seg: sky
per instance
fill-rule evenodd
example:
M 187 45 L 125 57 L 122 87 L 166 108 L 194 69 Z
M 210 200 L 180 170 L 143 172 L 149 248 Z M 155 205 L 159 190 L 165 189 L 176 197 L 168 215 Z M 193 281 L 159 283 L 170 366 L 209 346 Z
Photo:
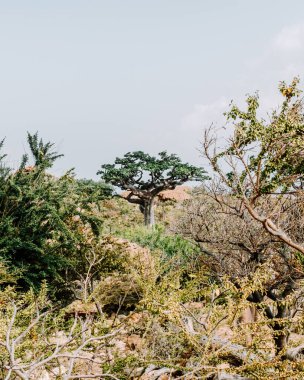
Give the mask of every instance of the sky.
M 22 154 L 27 151 L 26 134 L 38 131 L 43 140 L 54 142 L 56 150 L 65 155 L 55 164 L 54 171 L 58 176 L 74 166 L 78 178 L 95 178 L 101 164 L 110 163 L 127 152 L 141 150 L 154 155 L 163 150 L 177 154 L 185 161 L 199 166 L 203 164 L 199 151 L 204 129 L 212 123 L 221 126 L 224 122 L 223 113 L 227 110 L 231 100 L 243 105 L 246 94 L 259 91 L 263 109 L 268 110 L 279 105 L 280 97 L 277 90 L 279 81 L 289 81 L 298 74 L 304 88 L 304 2 L 300 0 L 148 0 L 0 0 L 0 137 L 6 138 L 4 152 L 8 154 L 7 162 L 12 167 L 17 167 Z

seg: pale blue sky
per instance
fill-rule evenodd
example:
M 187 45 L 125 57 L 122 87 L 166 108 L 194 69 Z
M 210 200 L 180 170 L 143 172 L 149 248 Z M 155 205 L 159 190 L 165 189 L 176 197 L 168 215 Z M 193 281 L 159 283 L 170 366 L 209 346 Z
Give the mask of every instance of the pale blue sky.
M 17 166 L 21 155 L 24 151 L 26 131 L 38 131 L 43 138 L 55 142 L 58 150 L 66 156 L 56 164 L 55 172 L 59 174 L 74 166 L 79 177 L 94 177 L 101 163 L 111 163 L 114 158 L 132 150 L 143 150 L 154 154 L 164 149 L 178 154 L 185 160 L 195 164 L 202 163 L 197 150 L 204 128 L 213 121 L 221 123 L 221 116 L 231 99 L 242 100 L 246 93 L 260 90 L 265 108 L 276 105 L 278 99 L 275 94 L 279 80 L 288 80 L 294 75 L 304 75 L 304 2 L 300 0 L 254 0 L 67 0 L 6 0 L 0 0 L 0 114 L 1 136 L 6 137 L 6 148 L 11 166 Z

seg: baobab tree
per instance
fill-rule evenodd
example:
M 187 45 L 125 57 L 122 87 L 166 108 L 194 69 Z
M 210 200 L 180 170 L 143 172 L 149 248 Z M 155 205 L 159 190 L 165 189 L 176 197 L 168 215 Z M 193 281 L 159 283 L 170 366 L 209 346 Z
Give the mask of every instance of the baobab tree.
M 102 165 L 101 170 L 97 172 L 105 182 L 129 192 L 125 199 L 131 203 L 138 204 L 144 216 L 144 221 L 146 226 L 153 226 L 155 222 L 154 217 L 154 202 L 156 197 L 161 191 L 174 189 L 176 186 L 181 185 L 188 181 L 198 181 L 206 179 L 205 172 L 202 168 L 195 167 L 187 163 L 182 163 L 180 158 L 174 154 L 169 154 L 165 151 L 159 153 L 158 157 L 154 157 L 141 151 L 132 152 L 126 153 L 123 158 L 116 158 L 115 163 Z

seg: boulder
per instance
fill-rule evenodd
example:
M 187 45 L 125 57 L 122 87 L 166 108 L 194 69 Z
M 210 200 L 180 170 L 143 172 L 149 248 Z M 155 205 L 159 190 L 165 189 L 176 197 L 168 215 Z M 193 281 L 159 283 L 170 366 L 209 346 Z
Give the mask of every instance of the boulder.
M 80 300 L 76 300 L 67 306 L 65 310 L 66 314 L 71 314 L 84 315 L 97 314 L 98 310 L 97 309 L 96 304 L 91 302 L 85 303 Z

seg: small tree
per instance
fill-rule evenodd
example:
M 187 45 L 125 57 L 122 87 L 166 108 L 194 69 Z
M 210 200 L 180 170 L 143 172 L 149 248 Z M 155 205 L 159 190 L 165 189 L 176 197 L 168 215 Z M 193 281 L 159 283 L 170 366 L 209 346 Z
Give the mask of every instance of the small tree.
M 290 236 L 288 230 L 284 230 L 275 220 L 274 209 L 266 213 L 260 212 L 262 203 L 270 197 L 275 205 L 275 200 L 290 199 L 293 203 L 297 202 L 301 209 L 304 186 L 304 127 L 303 98 L 299 97 L 298 78 L 295 78 L 289 87 L 284 82 L 280 83 L 279 90 L 285 98 L 278 110 L 271 113 L 269 121 L 258 116 L 259 106 L 259 99 L 257 94 L 247 97 L 247 110 L 243 111 L 233 103 L 227 115 L 228 127 L 232 127 L 233 133 L 224 149 L 219 149 L 216 135 L 212 135 L 213 127 L 206 131 L 203 146 L 204 154 L 209 161 L 216 176 L 220 181 L 225 192 L 230 193 L 242 199 L 242 204 L 253 218 L 262 224 L 266 231 L 303 255 L 304 251 L 303 238 L 301 234 L 299 240 L 294 236 Z M 229 173 L 225 172 L 228 167 Z
M 27 141 L 31 151 L 32 157 L 33 155 L 35 167 L 42 169 L 52 168 L 54 162 L 59 158 L 63 157 L 63 154 L 59 154 L 53 150 L 54 144 L 49 142 L 45 143 L 43 141 L 40 137 L 40 140 L 37 132 L 32 135 L 29 133 L 27 133 Z M 27 155 L 25 155 L 23 159 L 27 162 Z
M 102 165 L 101 170 L 96 173 L 100 174 L 104 181 L 129 192 L 126 198 L 130 203 L 139 204 L 140 208 L 144 215 L 145 226 L 154 226 L 154 201 L 156 197 L 161 191 L 174 188 L 188 181 L 196 181 L 206 179 L 203 169 L 182 162 L 178 156 L 174 154 L 169 154 L 165 151 L 158 154 L 158 157 L 153 157 L 141 151 L 134 152 L 125 154 L 123 158 L 116 158 L 115 163 L 111 164 Z
M 283 81 L 279 88 L 284 98 L 278 110 L 272 112 L 266 120 L 259 116 L 259 95 L 247 96 L 247 108 L 243 111 L 233 103 L 227 115 L 227 127 L 233 130 L 225 148 L 218 141 L 217 134 L 213 127 L 206 131 L 203 146 L 204 153 L 212 168 L 215 178 L 205 193 L 214 200 L 210 205 L 210 211 L 201 210 L 198 226 L 189 226 L 191 234 L 201 245 L 217 274 L 222 270 L 229 273 L 235 284 L 240 283 L 240 279 L 246 276 L 250 277 L 262 265 L 266 265 L 272 275 L 270 281 L 264 284 L 262 291 L 256 291 L 249 295 L 248 301 L 256 303 L 271 322 L 277 354 L 281 355 L 287 344 L 289 332 L 286 326 L 290 327 L 291 321 L 299 309 L 297 304 L 303 297 L 300 284 L 303 278 L 304 232 L 304 211 L 303 207 L 304 187 L 304 126 L 303 99 L 298 88 L 298 81 L 296 77 L 289 87 Z M 207 223 L 208 215 L 218 215 L 215 221 L 212 216 L 211 222 Z M 273 308 L 268 306 L 274 301 Z M 193 212 L 188 219 L 193 218 Z
M 175 226 L 177 232 L 197 242 L 201 250 L 200 261 L 210 270 L 213 280 L 219 284 L 223 284 L 228 279 L 245 298 L 251 309 L 256 310 L 268 326 L 273 338 L 276 353 L 281 355 L 283 349 L 287 349 L 290 332 L 297 331 L 297 321 L 301 314 L 304 293 L 301 284 L 304 277 L 302 262 L 295 259 L 293 253 L 286 244 L 277 237 L 268 233 L 260 222 L 252 218 L 248 211 L 242 205 L 242 200 L 230 195 L 224 195 L 207 189 L 201 189 L 200 193 L 193 196 L 184 209 Z M 275 218 L 274 222 L 278 223 L 293 236 L 298 235 L 302 228 L 304 216 L 303 211 L 299 211 L 297 205 L 289 201 L 276 202 L 271 197 L 255 210 L 265 214 L 275 209 Z M 260 270 L 266 274 L 256 281 L 255 276 Z M 245 282 L 248 286 L 244 287 Z

